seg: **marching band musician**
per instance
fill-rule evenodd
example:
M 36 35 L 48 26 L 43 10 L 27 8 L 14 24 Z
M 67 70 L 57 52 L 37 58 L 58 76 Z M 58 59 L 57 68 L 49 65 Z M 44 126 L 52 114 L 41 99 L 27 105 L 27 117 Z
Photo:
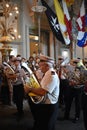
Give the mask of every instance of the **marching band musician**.
M 1 69 L 0 77 L 1 75 L 1 83 L 0 88 L 1 86 L 0 91 L 0 95 L 1 101 L 3 105 L 10 105 L 10 93 L 7 79 L 5 71 L 6 67 L 3 65 L 2 64 L 0 69 Z
M 84 60 L 84 64 L 87 69 L 87 60 Z
M 85 59 L 84 62 L 84 68 L 85 68 L 83 72 L 84 78 L 84 87 L 82 97 L 82 107 L 83 115 L 83 119 L 85 130 L 87 130 L 87 59 Z
M 60 81 L 60 88 L 59 101 L 59 107 L 61 107 L 62 109 L 63 105 L 65 105 L 65 93 L 68 86 L 68 82 L 66 72 L 67 71 L 66 68 L 66 64 L 63 62 L 65 62 L 64 57 L 60 56 L 58 56 L 58 68 L 59 68 L 57 73 L 58 73 Z
M 10 97 L 10 104 L 12 104 L 12 99 L 13 87 L 11 81 L 12 80 L 9 80 L 8 76 L 7 78 L 9 87 Z M 13 60 L 15 56 L 13 55 L 9 55 L 9 61 L 6 63 L 9 64 L 14 70 L 14 64 Z M 7 73 L 9 73 L 8 71 Z
M 35 121 L 33 130 L 54 130 L 55 124 L 57 119 L 58 107 L 59 90 L 59 82 L 60 84 L 58 76 L 54 68 L 53 69 L 54 60 L 51 58 L 47 56 L 41 55 L 40 54 L 40 59 L 39 66 L 41 70 L 44 74 L 44 75 L 40 83 L 41 88 L 28 88 L 30 87 L 26 85 L 25 88 L 25 92 L 28 93 L 32 92 L 33 93 L 40 96 L 44 96 L 44 100 L 41 103 L 37 104 L 33 103 L 29 97 L 29 100 L 28 101 Z
M 84 86 L 84 92 L 82 96 L 82 111 L 83 111 L 83 121 L 84 121 L 84 127 L 85 127 L 85 130 L 87 130 L 87 79 Z M 86 76 L 87 76 L 87 72 L 86 72 Z M 87 71 L 87 70 L 86 70 Z
M 8 67 L 4 64 L 4 63 L 3 61 L 3 73 L 2 77 L 3 81 L 2 87 L 1 91 L 2 90 L 1 92 L 2 98 L 4 104 L 11 105 L 12 97 L 12 85 L 10 81 L 7 76 L 8 73 L 10 73 L 10 71 Z M 9 57 L 9 61 L 8 62 L 4 62 L 6 63 L 10 65 L 9 66 L 13 67 L 13 61 L 12 61 L 14 57 L 14 55 L 10 55 Z
M 8 77 L 11 81 L 13 86 L 13 101 L 16 105 L 17 109 L 17 113 L 14 114 L 17 115 L 18 119 L 20 119 L 23 115 L 24 114 L 23 107 L 24 92 L 24 81 L 27 77 L 25 72 L 21 67 L 21 59 L 19 57 L 15 57 L 13 61 L 14 63 L 14 69 L 15 73 L 11 75 L 8 75 Z
M 80 67 L 78 67 L 79 60 L 78 59 L 74 59 L 71 61 L 71 65 L 70 65 L 72 69 L 71 68 L 71 72 L 70 69 L 68 73 L 67 76 L 68 74 L 69 84 L 67 97 L 67 101 L 65 110 L 64 117 L 65 119 L 69 119 L 71 107 L 73 99 L 74 97 L 75 99 L 75 116 L 73 120 L 73 123 L 75 123 L 79 120 L 80 116 L 81 106 L 81 99 L 83 88 L 83 84 L 80 83 L 80 78 L 81 72 Z
M 35 61 L 33 56 L 30 56 L 28 62 L 27 60 L 29 68 L 33 71 L 35 70 Z

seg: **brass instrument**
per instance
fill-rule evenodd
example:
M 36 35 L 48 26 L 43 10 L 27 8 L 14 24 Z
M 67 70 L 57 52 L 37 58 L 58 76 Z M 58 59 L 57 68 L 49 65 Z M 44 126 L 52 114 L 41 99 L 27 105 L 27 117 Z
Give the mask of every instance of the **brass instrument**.
M 7 66 L 7 70 L 9 74 L 14 74 L 15 72 L 9 64 L 5 62 L 3 62 L 3 65 Z
M 87 79 L 87 70 L 83 69 L 84 70 L 80 70 L 80 67 L 79 70 L 76 70 L 68 72 L 67 76 L 68 74 L 68 78 L 70 86 L 77 86 L 78 87 L 80 85 L 84 85 Z M 78 69 L 78 68 L 77 67 L 77 69 Z
M 5 72 L 7 77 L 10 75 L 14 75 L 15 73 L 14 69 L 6 62 L 3 62 L 3 65 L 7 67 L 6 68 Z M 16 79 L 12 80 L 14 79 L 11 80 L 15 82 L 17 81 L 17 77 Z
M 70 71 L 72 72 L 68 72 L 67 76 L 68 74 L 69 85 L 71 86 L 75 86 L 79 84 L 80 84 L 80 74 L 75 72 L 76 71 Z
M 30 69 L 26 63 L 22 63 L 22 65 L 28 72 L 30 76 L 29 77 L 25 82 L 25 84 L 26 84 L 30 87 L 39 88 L 40 86 L 40 85 L 34 74 L 31 69 Z M 28 93 L 28 94 L 33 102 L 36 104 L 37 104 L 43 101 L 44 97 L 45 96 L 40 96 L 36 95 L 33 93 Z

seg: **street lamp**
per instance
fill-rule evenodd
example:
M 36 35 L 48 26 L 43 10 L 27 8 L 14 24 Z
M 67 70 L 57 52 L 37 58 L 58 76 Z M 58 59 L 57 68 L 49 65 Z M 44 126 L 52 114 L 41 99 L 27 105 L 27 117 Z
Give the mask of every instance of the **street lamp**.
M 39 38 L 38 47 L 38 53 L 39 55 L 41 50 L 40 43 L 41 42 L 40 39 L 41 35 L 40 30 L 41 18 L 41 14 L 46 11 L 47 8 L 43 6 L 40 4 L 40 0 L 38 0 L 36 3 L 36 5 L 32 7 L 32 11 L 38 13 L 38 34 Z

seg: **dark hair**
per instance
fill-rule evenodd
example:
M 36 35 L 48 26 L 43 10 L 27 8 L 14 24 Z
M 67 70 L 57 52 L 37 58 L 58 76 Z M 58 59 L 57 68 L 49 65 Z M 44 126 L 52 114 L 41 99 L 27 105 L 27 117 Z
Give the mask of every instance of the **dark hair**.
M 31 58 L 34 59 L 34 58 L 35 57 L 31 56 L 28 58 L 31 59 Z
M 21 57 L 20 53 L 19 55 L 18 53 L 16 57 Z
M 9 59 L 12 59 L 14 56 L 15 55 L 9 55 Z
M 76 71 L 76 69 L 81 70 L 81 69 L 82 68 L 77 66 L 75 69 Z

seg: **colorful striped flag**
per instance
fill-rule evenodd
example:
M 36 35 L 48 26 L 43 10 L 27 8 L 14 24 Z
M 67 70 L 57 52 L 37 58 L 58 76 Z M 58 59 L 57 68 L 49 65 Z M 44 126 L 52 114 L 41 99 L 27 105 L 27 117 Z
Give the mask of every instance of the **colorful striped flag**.
M 87 44 L 87 29 L 86 31 L 87 25 L 87 17 L 86 13 L 85 8 L 84 0 L 82 2 L 82 3 L 78 17 L 76 23 L 77 21 L 78 32 L 77 41 L 77 45 L 80 47 L 85 47 Z
M 56 12 L 58 19 L 61 31 L 62 34 L 65 42 L 67 46 L 68 45 L 70 44 L 70 40 L 69 33 L 68 33 L 66 25 L 64 19 L 64 13 L 62 9 L 58 0 L 54 0 L 54 4 Z

